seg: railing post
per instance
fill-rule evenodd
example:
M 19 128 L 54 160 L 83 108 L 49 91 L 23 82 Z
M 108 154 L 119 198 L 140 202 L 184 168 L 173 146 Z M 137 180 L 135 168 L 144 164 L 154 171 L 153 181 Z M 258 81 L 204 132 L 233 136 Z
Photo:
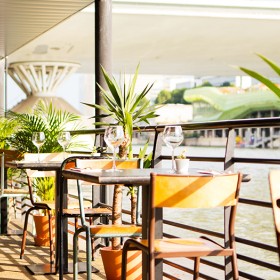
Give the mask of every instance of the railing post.
M 229 129 L 228 134 L 225 152 L 224 166 L 224 170 L 231 171 L 233 171 L 234 167 L 234 163 L 233 158 L 234 154 L 235 142 L 235 130 L 233 129 Z M 230 238 L 228 228 L 229 230 L 229 223 L 231 212 L 231 207 L 225 207 L 224 210 L 224 218 L 225 216 L 224 223 L 224 228 L 225 242 L 224 246 L 227 247 L 229 246 Z M 225 279 L 227 280 L 232 279 L 233 271 L 232 263 L 231 261 L 231 257 L 225 257 Z
M 157 167 L 157 163 L 158 165 L 161 160 L 160 159 L 160 158 L 162 150 L 162 145 L 163 141 L 162 140 L 160 136 L 159 138 L 159 135 L 161 131 L 159 129 L 155 128 L 155 132 L 154 139 L 153 148 L 152 165 L 151 167 Z
M 153 148 L 152 167 L 157 167 L 161 160 L 160 159 L 162 148 L 162 139 L 159 135 L 161 131 L 157 128 L 155 128 L 155 131 Z M 163 214 L 162 209 L 156 209 L 155 212 L 156 226 L 156 230 L 155 232 L 156 238 L 162 238 L 163 226 Z M 155 260 L 155 267 L 156 275 L 162 275 L 163 271 L 163 261 L 161 260 Z M 160 279 L 156 279 L 154 280 L 158 280 Z
M 230 128 L 228 132 L 228 134 L 226 146 L 225 153 L 224 166 L 224 170 L 229 171 L 233 171 L 234 163 L 233 158 L 234 154 L 235 142 L 235 130 L 231 128 Z

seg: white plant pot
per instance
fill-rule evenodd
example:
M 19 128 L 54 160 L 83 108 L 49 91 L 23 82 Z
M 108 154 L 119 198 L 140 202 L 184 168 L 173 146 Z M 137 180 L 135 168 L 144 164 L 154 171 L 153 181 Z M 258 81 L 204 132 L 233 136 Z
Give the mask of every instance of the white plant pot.
M 176 169 L 177 173 L 183 174 L 188 173 L 189 165 L 189 159 L 175 159 Z

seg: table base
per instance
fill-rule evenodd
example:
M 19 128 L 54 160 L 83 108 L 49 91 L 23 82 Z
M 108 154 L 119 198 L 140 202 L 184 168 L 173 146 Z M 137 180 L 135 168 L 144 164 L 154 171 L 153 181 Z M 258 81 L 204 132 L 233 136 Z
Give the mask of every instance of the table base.
M 34 275 L 42 275 L 55 274 L 59 271 L 56 271 L 54 263 L 53 265 L 49 264 L 33 264 L 31 265 L 27 265 L 25 266 L 30 273 Z M 79 262 L 78 267 L 79 273 L 85 273 L 86 271 L 86 263 L 84 262 Z M 64 271 L 65 274 L 73 274 L 73 264 L 69 262 L 67 271 Z M 92 273 L 98 273 L 99 271 L 98 269 L 92 266 Z

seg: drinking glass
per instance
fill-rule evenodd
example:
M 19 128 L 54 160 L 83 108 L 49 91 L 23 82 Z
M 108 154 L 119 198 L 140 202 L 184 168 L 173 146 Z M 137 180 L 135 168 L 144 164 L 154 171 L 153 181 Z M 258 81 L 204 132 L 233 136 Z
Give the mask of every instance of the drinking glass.
M 179 146 L 182 142 L 184 137 L 183 138 L 183 134 L 181 126 L 165 126 L 162 137 L 163 137 L 163 141 L 165 142 L 166 146 L 172 149 L 172 171 L 175 172 L 176 172 L 174 156 L 174 152 L 175 148 Z
M 65 131 L 58 133 L 58 137 L 57 139 L 58 143 L 62 146 L 63 150 L 63 159 L 65 159 L 65 154 L 66 148 L 69 144 L 71 140 L 71 137 L 70 132 Z
M 32 136 L 32 140 L 33 144 L 37 147 L 38 153 L 38 162 L 40 162 L 40 157 L 39 152 L 42 145 L 44 144 L 45 140 L 45 136 L 44 132 L 33 132 Z
M 119 147 L 124 140 L 124 134 L 123 127 L 121 126 L 111 126 L 106 128 L 104 136 L 104 139 L 107 145 L 113 152 L 113 164 L 112 169 L 106 170 L 109 171 L 118 171 L 116 168 L 115 160 L 116 158 L 116 148 Z

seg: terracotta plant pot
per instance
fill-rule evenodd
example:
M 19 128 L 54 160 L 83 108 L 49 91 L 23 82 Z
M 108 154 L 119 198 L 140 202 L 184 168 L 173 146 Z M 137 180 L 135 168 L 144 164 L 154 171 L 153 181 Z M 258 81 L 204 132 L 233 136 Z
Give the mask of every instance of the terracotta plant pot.
M 105 247 L 100 249 L 100 251 L 102 259 L 107 280 L 120 280 L 121 278 L 122 256 L 122 250 L 114 250 L 113 251 L 111 247 Z M 142 255 L 141 251 L 129 251 L 128 254 L 127 275 L 126 279 L 129 280 L 138 280 L 142 279 Z
M 36 230 L 36 234 L 34 237 L 36 247 L 37 246 L 50 246 L 49 239 L 50 241 L 49 234 L 49 227 L 48 216 L 38 214 L 33 216 L 34 221 Z M 54 239 L 55 225 L 54 221 L 54 217 L 52 218 L 53 234 L 53 241 Z

